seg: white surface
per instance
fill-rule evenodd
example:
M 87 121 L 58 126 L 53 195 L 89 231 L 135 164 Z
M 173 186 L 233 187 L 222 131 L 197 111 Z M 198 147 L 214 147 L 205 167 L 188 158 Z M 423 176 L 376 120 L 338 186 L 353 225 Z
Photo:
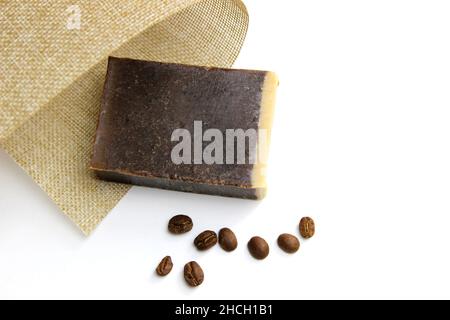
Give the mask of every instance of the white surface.
M 0 298 L 189 298 L 450 298 L 450 197 L 450 3 L 446 1 L 383 0 L 373 1 L 338 1 L 246 0 L 252 17 L 249 36 L 236 67 L 277 70 L 281 80 L 271 156 L 269 197 L 261 203 L 140 188 L 134 188 L 90 238 L 85 238 L 58 210 L 40 189 L 4 153 L 0 151 Z M 235 253 L 227 254 L 217 247 L 206 253 L 198 253 L 191 245 L 194 236 L 205 228 L 216 230 L 223 226 L 233 227 L 239 237 L 240 247 Z M 302 244 L 301 251 L 292 257 L 282 253 L 275 245 L 276 237 L 283 232 L 297 233 L 297 221 L 306 214 L 314 217 L 317 223 L 316 238 Z M 182 212 L 192 216 L 196 224 L 194 231 L 186 236 L 174 237 L 165 232 L 167 221 L 173 214 Z M 187 288 L 181 274 L 183 263 L 197 259 L 205 270 L 206 280 L 203 286 L 194 290 Z M 268 238 L 272 247 L 271 256 L 264 262 L 252 260 L 246 250 L 246 241 L 255 234 Z M 152 271 L 165 254 L 172 254 L 175 264 L 174 272 L 165 279 L 157 279 Z

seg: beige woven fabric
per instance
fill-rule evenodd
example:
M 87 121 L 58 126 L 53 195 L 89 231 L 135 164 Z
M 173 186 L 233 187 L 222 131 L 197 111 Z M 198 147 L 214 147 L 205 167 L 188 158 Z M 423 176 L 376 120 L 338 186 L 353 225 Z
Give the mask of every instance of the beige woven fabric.
M 89 234 L 126 193 L 130 187 L 97 180 L 87 168 L 91 155 L 106 69 L 106 60 L 109 55 L 161 61 L 217 66 L 231 66 L 238 54 L 246 34 L 248 23 L 248 14 L 241 0 L 60 0 L 56 1 L 40 0 L 0 0 L 0 144 L 33 179 L 41 186 L 63 211 L 85 234 Z M 67 29 L 68 7 L 75 4 L 81 9 L 81 30 Z

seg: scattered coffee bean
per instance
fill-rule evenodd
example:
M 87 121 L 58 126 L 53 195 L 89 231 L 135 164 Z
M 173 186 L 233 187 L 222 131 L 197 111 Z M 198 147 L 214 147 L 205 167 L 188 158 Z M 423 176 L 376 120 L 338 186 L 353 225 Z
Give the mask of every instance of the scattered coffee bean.
M 259 237 L 254 237 L 249 241 L 248 245 L 248 249 L 251 254 L 255 259 L 262 260 L 266 258 L 269 254 L 270 249 L 268 244 L 263 238 Z
M 236 237 L 233 231 L 228 228 L 224 228 L 220 230 L 219 235 L 219 243 L 222 249 L 228 252 L 234 251 L 237 247 L 238 246 L 238 242 Z
M 174 234 L 181 234 L 186 233 L 192 230 L 193 226 L 193 223 L 191 218 L 185 215 L 177 215 L 170 219 L 168 226 L 169 231 Z
M 197 249 L 202 251 L 207 250 L 211 248 L 216 245 L 218 241 L 217 238 L 217 234 L 213 231 L 208 230 L 203 232 L 196 237 L 194 241 L 194 245 L 198 248 Z
M 279 236 L 278 240 L 278 244 L 280 248 L 284 251 L 288 253 L 294 253 L 298 251 L 300 247 L 300 243 L 298 239 L 298 238 L 293 235 L 289 234 L 283 234 Z
M 196 287 L 202 284 L 204 280 L 204 273 L 202 269 L 198 263 L 194 261 L 187 263 L 184 268 L 184 277 L 187 283 L 192 287 Z
M 309 239 L 313 237 L 315 233 L 315 224 L 313 219 L 309 217 L 305 217 L 301 219 L 299 226 L 301 236 L 305 239 Z
M 173 264 L 170 256 L 166 256 L 166 257 L 162 259 L 162 260 L 156 269 L 156 273 L 160 276 L 164 276 L 168 275 L 171 271 L 173 267 Z

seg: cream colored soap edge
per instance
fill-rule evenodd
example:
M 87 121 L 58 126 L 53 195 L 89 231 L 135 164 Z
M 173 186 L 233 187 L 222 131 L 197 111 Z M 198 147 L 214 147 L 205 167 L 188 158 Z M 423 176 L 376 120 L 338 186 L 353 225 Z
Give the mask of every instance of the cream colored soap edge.
M 252 177 L 252 187 L 258 189 L 257 194 L 257 198 L 262 199 L 265 197 L 267 189 L 266 173 L 267 169 L 267 164 L 266 162 L 269 156 L 269 152 L 271 140 L 271 134 L 274 118 L 277 89 L 279 85 L 279 78 L 274 72 L 267 72 L 264 82 L 262 90 L 261 109 L 259 123 L 259 129 L 265 130 L 266 138 L 264 139 L 258 139 L 257 150 L 258 154 L 257 161 L 253 168 Z M 264 163 L 261 163 L 260 159 L 264 159 Z

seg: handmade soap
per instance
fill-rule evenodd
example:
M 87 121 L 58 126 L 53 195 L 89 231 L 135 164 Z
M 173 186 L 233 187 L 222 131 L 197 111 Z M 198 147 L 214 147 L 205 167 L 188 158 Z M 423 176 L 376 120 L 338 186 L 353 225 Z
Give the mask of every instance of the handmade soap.
M 251 199 L 262 199 L 266 192 L 265 170 L 274 110 L 275 94 L 279 81 L 273 72 L 223 69 L 144 61 L 109 57 L 108 67 L 91 168 L 102 179 L 124 183 L 182 191 Z

